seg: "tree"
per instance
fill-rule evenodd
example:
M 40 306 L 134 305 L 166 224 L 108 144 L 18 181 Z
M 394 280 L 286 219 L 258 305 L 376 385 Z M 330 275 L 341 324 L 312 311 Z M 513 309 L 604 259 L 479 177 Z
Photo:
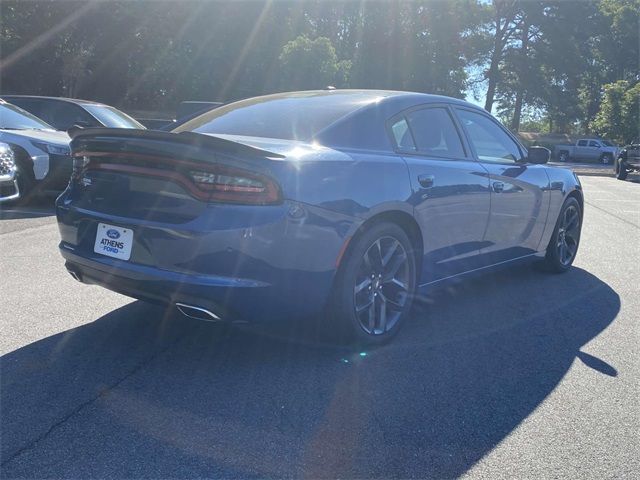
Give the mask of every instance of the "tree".
M 344 63 L 339 64 L 335 50 L 329 39 L 325 37 L 319 37 L 313 40 L 303 35 L 288 42 L 283 46 L 279 59 L 282 88 L 296 90 L 320 89 L 335 83 L 337 73 L 340 69 L 341 80 L 348 78 L 348 64 Z
M 519 11 L 519 4 L 518 0 L 493 0 L 490 7 L 491 11 L 491 20 L 488 26 L 488 33 L 492 38 L 488 69 L 485 73 L 485 77 L 488 82 L 485 104 L 485 109 L 491 113 L 495 99 L 496 89 L 500 79 L 500 65 L 503 60 L 506 48 L 511 40 L 516 36 L 518 26 L 516 20 L 517 15 Z
M 621 80 L 604 86 L 600 110 L 593 121 L 591 127 L 599 135 L 623 143 L 628 143 L 640 137 L 640 82 L 633 86 L 626 80 Z

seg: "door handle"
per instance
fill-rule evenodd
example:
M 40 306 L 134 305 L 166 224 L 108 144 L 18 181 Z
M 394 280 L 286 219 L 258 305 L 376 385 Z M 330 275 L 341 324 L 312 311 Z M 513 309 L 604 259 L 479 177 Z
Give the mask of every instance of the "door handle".
M 422 174 L 418 176 L 418 181 L 420 185 L 424 188 L 429 188 L 433 187 L 435 178 L 434 175 L 426 174 Z
M 492 187 L 494 192 L 497 193 L 502 193 L 504 189 L 504 183 L 502 182 L 493 182 Z

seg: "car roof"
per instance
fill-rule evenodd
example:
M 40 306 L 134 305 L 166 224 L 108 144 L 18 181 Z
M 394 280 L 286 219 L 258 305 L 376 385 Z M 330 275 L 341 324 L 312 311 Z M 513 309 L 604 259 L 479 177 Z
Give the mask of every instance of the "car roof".
M 421 103 L 452 103 L 480 108 L 466 101 L 447 96 L 433 94 L 403 91 L 376 89 L 327 89 L 323 90 L 311 90 L 277 93 L 263 96 L 262 98 L 271 98 L 275 99 L 279 98 L 313 96 L 329 96 L 342 95 L 354 99 L 358 98 L 362 101 L 363 105 L 369 100 L 373 103 L 381 100 L 388 101 L 415 101 Z
M 59 101 L 81 105 L 94 105 L 105 106 L 105 104 L 98 102 L 88 100 L 68 98 L 66 97 L 40 96 L 28 95 L 0 95 L 4 99 L 31 99 L 53 101 Z

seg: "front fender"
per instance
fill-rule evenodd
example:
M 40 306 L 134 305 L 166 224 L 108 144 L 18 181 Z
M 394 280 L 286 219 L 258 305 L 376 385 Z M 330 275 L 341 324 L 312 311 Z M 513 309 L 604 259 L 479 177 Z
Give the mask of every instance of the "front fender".
M 544 232 L 539 245 L 539 250 L 545 250 L 553 233 L 559 214 L 564 203 L 570 195 L 576 195 L 583 211 L 584 199 L 583 192 L 581 184 L 576 174 L 572 170 L 562 168 L 548 167 L 547 172 L 549 177 L 550 205 Z

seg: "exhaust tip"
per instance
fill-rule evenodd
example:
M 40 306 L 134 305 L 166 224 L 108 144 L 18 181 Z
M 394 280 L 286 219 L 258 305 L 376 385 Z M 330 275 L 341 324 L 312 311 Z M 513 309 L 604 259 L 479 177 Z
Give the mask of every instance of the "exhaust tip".
M 215 322 L 222 320 L 218 315 L 204 308 L 177 302 L 176 307 L 184 316 L 195 319 L 200 320 Z
M 68 269 L 67 268 L 68 273 L 76 280 L 80 282 L 82 281 L 81 278 L 80 274 L 78 272 Z

